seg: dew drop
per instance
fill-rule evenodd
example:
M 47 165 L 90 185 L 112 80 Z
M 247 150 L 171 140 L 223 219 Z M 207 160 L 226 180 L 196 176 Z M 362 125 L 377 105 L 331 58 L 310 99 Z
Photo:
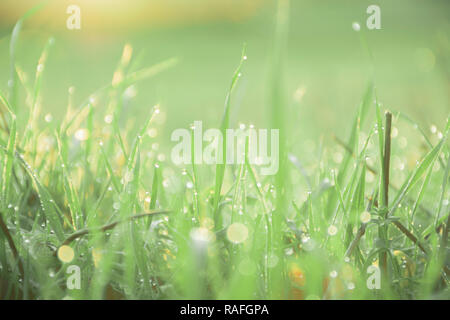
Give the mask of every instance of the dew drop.
M 357 32 L 360 31 L 360 24 L 357 22 L 353 22 L 352 27 L 353 30 Z
M 333 236 L 337 234 L 338 230 L 336 226 L 332 225 L 328 228 L 328 234 L 331 236 Z
M 47 114 L 46 114 L 44 118 L 47 123 L 48 123 L 52 122 L 53 118 L 53 116 L 49 113 Z

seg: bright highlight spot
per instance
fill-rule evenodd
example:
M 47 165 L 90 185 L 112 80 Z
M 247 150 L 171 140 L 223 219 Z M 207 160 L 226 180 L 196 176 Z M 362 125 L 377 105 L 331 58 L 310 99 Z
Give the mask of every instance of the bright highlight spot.
M 68 263 L 72 261 L 74 257 L 74 251 L 71 247 L 66 245 L 62 245 L 58 250 L 57 255 L 60 261 L 65 262 L 63 263 Z
M 371 214 L 369 212 L 365 211 L 361 213 L 360 218 L 361 222 L 364 223 L 368 223 L 371 219 Z
M 86 141 L 88 139 L 89 135 L 89 131 L 87 129 L 83 128 L 82 129 L 78 129 L 75 133 L 75 138 L 80 141 Z
M 104 122 L 108 124 L 111 124 L 113 120 L 113 115 L 109 114 L 104 117 Z
M 338 230 L 336 226 L 332 225 L 328 228 L 328 234 L 331 236 L 333 236 L 337 234 Z
M 228 227 L 227 232 L 227 236 L 228 240 L 236 244 L 242 243 L 243 242 L 247 239 L 248 235 L 248 228 L 244 225 L 241 223 L 233 223 Z
M 190 233 L 190 237 L 197 243 L 207 243 L 211 242 L 215 240 L 215 234 L 206 228 L 200 227 L 201 228 L 196 228 L 192 229 Z
M 52 122 L 53 118 L 53 116 L 49 113 L 45 115 L 45 121 L 48 123 Z

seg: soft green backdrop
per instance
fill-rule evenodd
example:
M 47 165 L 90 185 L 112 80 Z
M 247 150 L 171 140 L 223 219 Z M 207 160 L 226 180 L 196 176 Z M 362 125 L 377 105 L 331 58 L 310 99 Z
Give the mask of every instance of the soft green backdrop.
M 48 62 L 43 87 L 43 110 L 60 117 L 65 113 L 68 86 L 76 86 L 76 101 L 80 102 L 96 88 L 110 82 L 124 45 L 130 42 L 141 67 L 148 66 L 170 57 L 178 57 L 182 60 L 176 67 L 155 78 L 138 84 L 136 100 L 128 107 L 132 115 L 159 102 L 167 114 L 166 130 L 182 127 L 197 119 L 206 121 L 210 126 L 217 126 L 231 75 L 239 59 L 243 42 L 248 44 L 248 59 L 237 95 L 234 118 L 236 122 L 251 122 L 262 126 L 267 117 L 264 111 L 267 99 L 268 65 L 274 21 L 275 1 L 149 1 L 116 1 L 107 6 L 100 1 L 79 2 L 82 9 L 82 30 L 70 31 L 65 28 L 65 5 L 52 2 L 37 15 L 25 23 L 18 48 L 18 64 L 33 75 L 41 51 L 49 36 L 55 36 L 56 41 Z M 426 127 L 435 124 L 442 129 L 449 107 L 449 42 L 448 38 L 450 1 L 407 1 L 293 0 L 291 4 L 291 16 L 288 58 L 286 62 L 286 94 L 302 136 L 314 138 L 323 133 L 340 133 L 349 121 L 348 115 L 355 110 L 371 73 L 370 62 L 360 43 L 359 35 L 351 29 L 352 22 L 360 21 L 374 56 L 375 66 L 375 82 L 380 99 L 393 110 L 403 110 Z M 37 1 L 1 1 L 0 9 L 0 88 L 6 91 L 9 74 L 9 37 L 14 21 Z M 365 25 L 366 9 L 369 4 L 378 4 L 381 8 L 382 30 L 368 31 Z M 219 6 L 228 3 L 226 12 Z M 303 94 L 301 102 L 295 100 Z

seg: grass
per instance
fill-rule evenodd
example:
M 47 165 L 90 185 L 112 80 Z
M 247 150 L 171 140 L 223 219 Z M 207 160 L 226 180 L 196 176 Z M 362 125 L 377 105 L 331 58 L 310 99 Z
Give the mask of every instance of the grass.
M 0 152 L 1 174 L 0 233 L 0 298 L 5 299 L 206 299 L 242 298 L 252 299 L 449 299 L 448 238 L 449 219 L 448 188 L 450 156 L 448 140 L 450 122 L 430 135 L 403 113 L 386 110 L 378 99 L 375 85 L 370 81 L 354 116 L 349 138 L 344 141 L 339 133 L 332 150 L 322 145 L 301 152 L 313 154 L 315 165 L 305 165 L 295 137 L 290 111 L 285 100 L 283 66 L 288 29 L 289 1 L 279 1 L 271 64 L 269 104 L 270 127 L 280 129 L 280 169 L 275 176 L 263 176 L 248 160 L 242 165 L 230 165 L 177 167 L 153 151 L 161 140 L 150 133 L 161 113 L 158 106 L 146 111 L 142 122 L 136 115 L 129 126 L 121 121 L 131 85 L 176 66 L 178 59 L 170 59 L 139 71 L 132 67 L 131 49 L 127 44 L 110 83 L 94 91 L 76 109 L 73 105 L 73 90 L 69 90 L 67 113 L 62 120 L 36 121 L 43 111 L 41 86 L 54 42 L 50 37 L 37 64 L 34 83 L 27 82 L 14 57 L 22 22 L 33 10 L 18 22 L 11 39 L 11 72 L 13 81 L 8 95 L 0 93 L 1 110 Z M 399 129 L 418 132 L 425 145 L 417 163 L 400 169 L 393 160 L 405 157 L 401 142 L 393 132 Z M 245 68 L 246 52 L 244 48 L 226 97 L 222 121 L 216 124 L 222 132 L 236 124 L 232 116 L 234 91 Z M 380 289 L 369 290 L 367 268 L 372 265 L 379 266 L 382 278 Z M 66 272 L 73 264 L 81 269 L 81 289 L 69 289 L 66 284 L 71 275 Z M 73 250 L 73 259 L 63 259 L 60 249 Z M 20 100 L 18 85 L 28 98 Z M 337 151 L 342 159 L 333 161 Z

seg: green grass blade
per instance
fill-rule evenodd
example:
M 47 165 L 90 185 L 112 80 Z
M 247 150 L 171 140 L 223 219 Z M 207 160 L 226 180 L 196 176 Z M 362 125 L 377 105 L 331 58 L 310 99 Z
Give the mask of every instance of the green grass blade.
M 245 51 L 246 53 L 246 47 L 245 44 L 241 55 L 241 59 L 239 64 L 233 75 L 229 90 L 226 96 L 224 113 L 223 114 L 220 127 L 223 137 L 223 146 L 222 155 L 223 163 L 218 163 L 216 166 L 216 172 L 214 192 L 214 196 L 213 209 L 216 228 L 220 228 L 221 224 L 218 212 L 222 186 L 225 172 L 226 154 L 226 129 L 228 129 L 230 124 L 230 119 L 231 97 L 233 90 L 237 84 L 241 74 L 241 70 L 244 62 L 246 58 Z
M 16 67 L 17 45 L 20 34 L 24 21 L 33 15 L 41 9 L 46 5 L 48 1 L 44 1 L 28 10 L 17 22 L 14 27 L 12 32 L 11 37 L 9 48 L 10 60 L 10 93 L 9 97 L 11 100 L 12 110 L 15 110 L 17 102 L 17 78 Z
M 61 211 L 57 206 L 54 200 L 49 192 L 46 187 L 42 184 L 40 180 L 32 168 L 24 159 L 20 154 L 18 157 L 19 161 L 32 180 L 34 184 L 39 197 L 41 208 L 46 218 L 49 222 L 52 229 L 55 233 L 59 240 L 63 241 L 64 237 L 64 231 L 62 222 Z
M 11 126 L 10 130 L 9 137 L 6 154 L 4 160 L 2 176 L 2 199 L 4 207 L 8 206 L 10 193 L 11 185 L 11 181 L 13 168 L 13 164 L 16 144 L 16 119 L 13 115 L 11 122 Z
M 396 197 L 392 205 L 389 210 L 389 215 L 393 215 L 398 206 L 407 194 L 416 183 L 420 180 L 423 175 L 434 163 L 436 159 L 437 159 L 442 148 L 445 145 L 448 134 L 449 128 L 449 121 L 447 124 L 444 136 L 438 144 L 427 154 L 416 168 L 410 175 L 398 192 Z

